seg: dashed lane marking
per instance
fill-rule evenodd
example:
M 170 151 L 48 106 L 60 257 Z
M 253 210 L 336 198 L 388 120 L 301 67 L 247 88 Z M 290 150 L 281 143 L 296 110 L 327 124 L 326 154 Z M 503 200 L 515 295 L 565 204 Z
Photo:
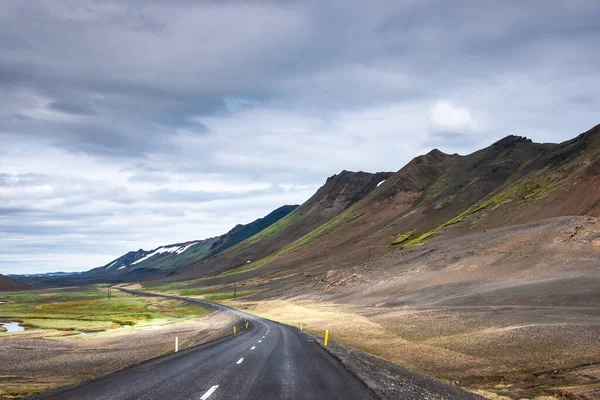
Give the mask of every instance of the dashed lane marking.
M 258 343 L 261 343 L 262 341 L 263 340 L 259 340 Z
M 201 400 L 207 400 L 213 393 L 218 387 L 220 385 L 214 385 L 216 386 L 212 386 L 200 399 Z
M 237 362 L 238 365 L 242 363 L 244 360 L 244 358 L 240 358 Z
M 250 348 L 252 349 L 250 350 L 254 350 L 256 347 L 256 346 L 254 346 Z

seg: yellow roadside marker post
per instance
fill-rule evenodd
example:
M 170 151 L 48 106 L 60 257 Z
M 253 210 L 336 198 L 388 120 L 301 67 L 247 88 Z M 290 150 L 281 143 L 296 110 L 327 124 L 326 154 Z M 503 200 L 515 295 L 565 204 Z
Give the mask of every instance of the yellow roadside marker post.
M 236 334 L 237 332 L 236 326 L 234 326 L 234 328 L 233 333 Z
M 247 323 L 246 321 L 246 329 L 248 329 L 249 325 L 248 321 Z
M 327 330 L 326 329 L 324 340 L 324 346 L 327 346 L 328 344 L 329 335 L 329 331 Z

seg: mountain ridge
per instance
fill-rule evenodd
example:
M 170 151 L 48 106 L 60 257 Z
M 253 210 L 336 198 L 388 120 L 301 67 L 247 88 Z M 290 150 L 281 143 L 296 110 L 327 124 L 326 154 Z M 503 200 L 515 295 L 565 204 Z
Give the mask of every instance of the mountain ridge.
M 231 248 L 211 258 L 176 271 L 170 275 L 171 279 L 179 279 L 186 276 L 188 272 L 198 268 L 208 275 L 218 271 L 239 267 L 251 265 L 258 258 L 264 257 L 297 240 L 343 212 L 361 199 L 367 196 L 380 184 L 391 176 L 392 172 L 384 172 L 370 173 L 361 171 L 355 172 L 343 170 L 340 174 L 335 174 L 327 178 L 325 183 L 304 203 L 291 213 L 266 229 Z
M 265 216 L 245 225 L 239 224 L 225 234 L 201 240 L 196 240 L 160 246 L 152 250 L 147 251 L 142 249 L 135 251 L 130 251 L 102 266 L 87 271 L 69 274 L 60 274 L 52 273 L 46 274 L 12 275 L 15 277 L 38 286 L 76 284 L 85 284 L 99 282 L 117 282 L 141 279 L 175 269 L 183 265 L 189 265 L 200 260 L 209 258 L 259 232 L 295 210 L 298 205 L 285 205 L 276 209 Z
M 210 260 L 178 271 L 167 280 L 206 278 L 224 273 L 245 273 L 232 280 L 261 275 L 284 275 L 303 266 L 303 270 L 319 270 L 326 265 L 338 268 L 359 263 L 388 252 L 420 245 L 428 241 L 459 236 L 467 232 L 523 223 L 564 215 L 600 215 L 600 181 L 590 186 L 599 188 L 590 204 L 579 204 L 591 198 L 580 193 L 575 196 L 572 192 L 582 190 L 575 181 L 595 179 L 587 170 L 600 171 L 600 124 L 573 139 L 560 143 L 536 143 L 523 136 L 509 135 L 484 148 L 467 155 L 447 154 L 437 149 L 414 158 L 398 171 L 389 175 L 356 201 L 320 224 L 300 226 L 293 240 L 275 240 L 268 230 L 249 239 L 244 243 L 265 247 L 266 251 L 243 251 L 244 242 L 230 250 L 241 252 L 236 262 L 232 262 L 236 255 L 228 254 L 229 259 L 223 259 L 226 253 L 220 254 L 211 266 Z M 299 207 L 297 211 L 309 209 L 312 205 L 327 198 L 328 185 L 342 181 L 346 171 L 329 178 L 311 199 Z M 552 207 L 553 200 L 565 203 L 563 207 Z M 244 265 L 245 260 L 251 260 L 251 265 Z M 270 246 L 264 246 L 265 241 L 271 241 Z M 293 213 L 286 218 L 294 219 Z

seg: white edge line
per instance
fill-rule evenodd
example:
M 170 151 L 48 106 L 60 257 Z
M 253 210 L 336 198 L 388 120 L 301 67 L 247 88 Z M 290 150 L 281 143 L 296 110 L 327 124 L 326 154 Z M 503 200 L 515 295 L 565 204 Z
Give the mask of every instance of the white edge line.
M 240 358 L 237 362 L 238 365 L 242 363 L 244 359 L 245 358 Z
M 214 385 L 216 386 L 212 386 L 200 399 L 201 400 L 207 400 L 213 393 L 218 387 L 220 385 Z

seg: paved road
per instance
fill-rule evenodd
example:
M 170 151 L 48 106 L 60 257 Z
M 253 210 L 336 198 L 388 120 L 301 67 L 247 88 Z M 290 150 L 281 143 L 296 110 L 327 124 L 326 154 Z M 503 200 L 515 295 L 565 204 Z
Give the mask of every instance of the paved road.
M 63 392 L 50 395 L 48 399 L 108 400 L 159 399 L 163 400 L 190 399 L 202 400 L 269 399 L 321 399 L 368 400 L 377 398 L 367 387 L 317 344 L 297 329 L 212 303 L 198 301 L 214 307 L 219 307 L 240 317 L 239 327 L 244 326 L 244 319 L 249 321 L 249 329 L 241 329 L 239 334 L 215 342 L 163 356 Z

